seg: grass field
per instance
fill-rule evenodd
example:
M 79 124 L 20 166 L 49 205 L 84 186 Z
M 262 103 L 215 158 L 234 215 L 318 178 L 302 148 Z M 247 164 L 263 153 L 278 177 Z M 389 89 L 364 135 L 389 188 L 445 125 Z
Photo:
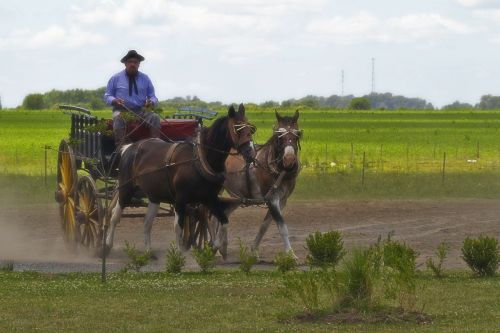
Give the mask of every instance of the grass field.
M 385 197 L 500 197 L 500 111 L 365 111 L 301 110 L 300 127 L 305 130 L 302 142 L 301 160 L 304 167 L 296 197 L 340 197 L 344 198 Z M 50 176 L 56 173 L 57 147 L 60 140 L 68 136 L 70 125 L 69 117 L 56 110 L 48 111 L 0 111 L 0 175 L 23 175 L 41 177 L 44 173 L 44 145 L 52 147 L 47 153 L 47 171 Z M 257 143 L 264 143 L 271 134 L 274 121 L 274 110 L 248 108 L 247 116 L 258 128 L 255 138 Z M 96 111 L 97 117 L 110 118 L 110 111 Z M 279 111 L 283 114 L 293 114 L 294 109 Z M 171 114 L 174 110 L 166 110 L 165 115 Z
M 163 273 L 111 274 L 106 284 L 101 284 L 99 274 L 62 274 L 56 275 L 32 273 L 0 272 L 0 285 L 2 296 L 0 300 L 0 332 L 125 332 L 338 332 L 494 332 L 500 325 L 500 278 L 474 279 L 464 273 L 455 273 L 441 281 L 424 274 L 417 279 L 422 288 L 417 308 L 432 317 L 432 324 L 421 324 L 400 322 L 388 324 L 330 324 L 320 321 L 306 322 L 295 319 L 296 314 L 303 312 L 301 306 L 279 297 L 274 293 L 281 284 L 281 275 L 275 272 L 255 271 L 248 276 L 236 271 L 217 271 L 211 274 L 189 273 L 173 276 Z

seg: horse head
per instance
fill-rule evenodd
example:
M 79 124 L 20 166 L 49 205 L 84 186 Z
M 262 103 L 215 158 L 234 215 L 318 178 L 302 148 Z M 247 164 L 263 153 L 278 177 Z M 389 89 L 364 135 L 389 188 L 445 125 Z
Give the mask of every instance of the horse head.
M 277 123 L 273 129 L 277 147 L 277 152 L 279 152 L 278 162 L 283 164 L 284 169 L 291 169 L 296 166 L 298 159 L 298 151 L 300 147 L 300 142 L 303 132 L 299 129 L 298 124 L 299 113 L 298 109 L 293 116 L 282 116 L 276 111 L 276 115 Z
M 238 111 L 235 110 L 234 106 L 230 105 L 228 112 L 228 131 L 232 147 L 238 151 L 245 159 L 247 163 L 252 162 L 255 156 L 255 151 L 252 139 L 256 130 L 255 126 L 249 123 L 245 115 L 245 109 L 243 104 L 239 104 Z

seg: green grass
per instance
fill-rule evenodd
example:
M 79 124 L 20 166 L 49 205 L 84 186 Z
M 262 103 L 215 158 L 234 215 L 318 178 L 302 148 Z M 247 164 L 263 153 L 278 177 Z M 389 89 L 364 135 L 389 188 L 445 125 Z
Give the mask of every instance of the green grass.
M 350 111 L 328 110 L 301 110 L 300 126 L 305 132 L 300 154 L 303 167 L 294 199 L 311 198 L 425 198 L 462 197 L 500 198 L 500 131 L 500 111 Z M 61 139 L 67 137 L 70 127 L 70 118 L 57 110 L 40 111 L 0 111 L 0 173 L 10 178 L 14 175 L 35 177 L 29 179 L 38 184 L 45 172 L 44 145 L 52 147 L 47 153 L 47 172 L 50 177 L 56 173 L 57 148 Z M 248 108 L 247 117 L 259 128 L 254 139 L 259 143 L 264 143 L 271 134 L 275 118 L 273 109 Z M 94 112 L 99 118 L 109 118 L 112 113 L 108 110 Z M 32 185 L 21 185 L 29 182 L 26 177 L 19 187 L 32 189 Z M 283 114 L 293 114 L 293 109 L 279 111 Z M 442 183 L 443 161 L 446 180 Z M 363 170 L 365 174 L 365 184 L 361 187 Z M 174 110 L 165 110 L 164 115 L 172 114 Z M 52 190 L 53 179 L 48 182 Z M 222 108 L 218 114 L 226 114 Z M 363 153 L 365 153 L 365 162 L 363 166 Z M 6 182 L 0 176 L 0 183 Z
M 438 172 L 442 169 L 443 153 L 447 152 L 447 169 L 451 171 L 476 172 L 483 170 L 500 170 L 500 111 L 349 111 L 327 110 L 301 110 L 300 126 L 305 132 L 302 144 L 301 158 L 307 168 L 326 167 L 336 171 L 342 171 L 351 167 L 361 168 L 364 151 L 366 155 L 366 168 L 382 171 L 395 171 Z M 70 124 L 69 117 L 56 110 L 45 111 L 0 111 L 0 172 L 39 175 L 44 172 L 44 146 L 48 145 L 56 149 L 60 140 L 68 135 Z M 258 143 L 264 143 L 271 134 L 275 119 L 273 109 L 250 109 L 246 112 L 248 117 L 258 128 L 255 138 Z M 56 164 L 56 151 L 49 151 L 48 162 L 49 173 L 54 173 Z M 111 116 L 111 111 L 96 111 L 96 116 L 107 118 Z M 279 111 L 289 115 L 295 110 Z M 166 110 L 165 115 L 172 114 L 173 110 Z M 474 159 L 478 162 L 472 163 L 466 161 Z M 224 114 L 225 110 L 219 110 L 220 114 Z M 336 164 L 333 168 L 331 162 Z
M 5 332 L 128 332 L 325 332 L 339 331 L 346 332 L 494 332 L 500 325 L 500 281 L 499 277 L 483 279 L 473 278 L 464 273 L 454 273 L 449 277 L 438 280 L 427 275 L 417 278 L 423 288 L 419 301 L 420 310 L 433 317 L 433 323 L 424 325 L 411 323 L 335 325 L 319 322 L 302 322 L 293 318 L 304 310 L 283 298 L 277 297 L 274 293 L 281 284 L 280 274 L 273 272 L 255 271 L 248 275 L 239 272 L 219 270 L 211 274 L 187 273 L 179 275 L 170 275 L 162 273 L 111 274 L 106 284 L 102 285 L 98 274 L 52 274 L 0 272 L 0 285 L 2 296 L 0 300 L 0 331 Z

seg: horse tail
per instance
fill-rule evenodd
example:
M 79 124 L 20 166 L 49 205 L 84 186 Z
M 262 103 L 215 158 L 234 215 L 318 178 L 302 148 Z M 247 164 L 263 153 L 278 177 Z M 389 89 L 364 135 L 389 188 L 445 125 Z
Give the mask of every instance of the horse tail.
M 134 189 L 134 183 L 133 166 L 134 162 L 138 149 L 138 145 L 128 144 L 123 146 L 120 150 L 121 156 L 119 165 L 118 184 L 120 184 L 119 189 L 119 203 L 122 208 L 126 207 L 130 202 L 133 195 Z

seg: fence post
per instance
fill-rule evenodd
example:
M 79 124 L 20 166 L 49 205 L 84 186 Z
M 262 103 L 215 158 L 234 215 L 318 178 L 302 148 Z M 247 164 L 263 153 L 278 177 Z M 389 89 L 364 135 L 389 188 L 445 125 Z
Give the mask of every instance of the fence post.
M 328 144 L 325 144 L 325 159 L 324 172 L 325 174 L 328 166 Z
M 379 166 L 379 167 L 382 172 L 384 167 L 383 158 L 383 144 L 381 144 L 380 149 Z
M 479 160 L 480 157 L 480 144 L 478 140 L 477 143 L 477 153 L 476 155 Z
M 442 173 L 442 183 L 444 186 L 445 180 L 445 176 L 446 160 L 446 152 L 444 152 L 443 156 Z
M 352 141 L 351 143 L 351 154 L 350 158 L 351 166 L 353 166 L 354 162 L 354 149 Z
M 408 173 L 409 171 L 409 143 L 407 143 L 406 152 L 406 167 Z
M 365 176 L 365 170 L 366 158 L 366 154 L 367 153 L 363 152 L 363 156 L 362 169 L 362 188 L 364 188 Z
M 47 151 L 50 147 L 51 146 L 45 145 L 44 148 L 44 185 L 46 188 L 47 184 Z

